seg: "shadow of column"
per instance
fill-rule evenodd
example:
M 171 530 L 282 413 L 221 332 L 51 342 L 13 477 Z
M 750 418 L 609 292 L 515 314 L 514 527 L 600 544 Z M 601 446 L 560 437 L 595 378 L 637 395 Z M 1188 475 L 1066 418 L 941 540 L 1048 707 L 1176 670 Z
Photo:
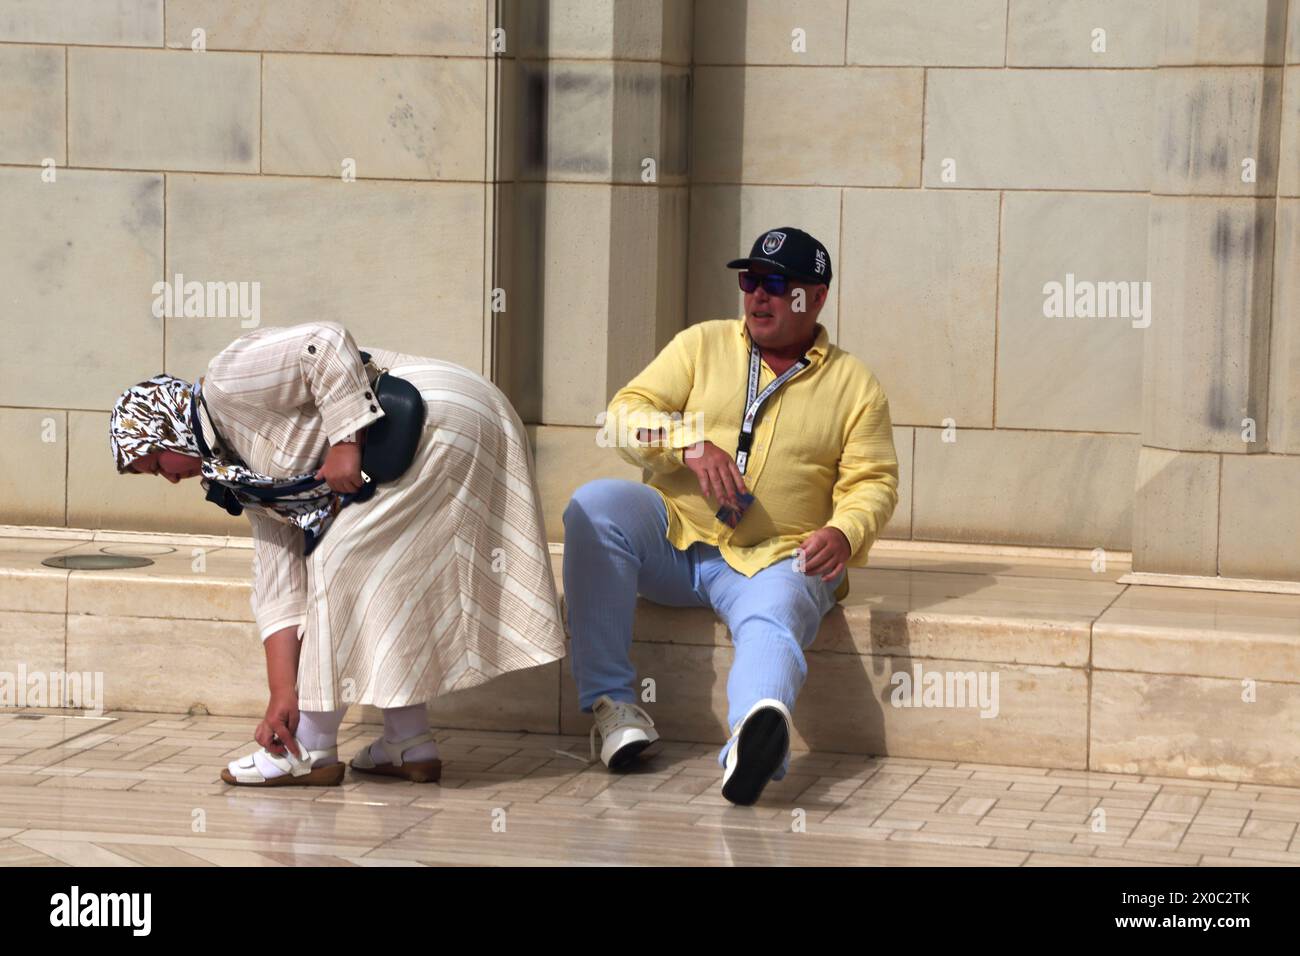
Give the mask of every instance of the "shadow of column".
M 1288 0 L 1268 0 L 1266 5 L 1262 87 L 1257 109 L 1257 124 L 1260 131 L 1260 155 L 1257 159 L 1258 173 L 1273 185 L 1257 206 L 1252 238 L 1259 252 L 1251 278 L 1251 301 L 1269 303 L 1266 327 L 1261 334 L 1252 337 L 1249 348 L 1249 365 L 1252 377 L 1259 381 L 1255 411 L 1257 441 L 1246 452 L 1260 454 L 1269 452 L 1268 433 L 1272 337 L 1276 304 L 1273 299 L 1276 239 L 1280 211 L 1281 139 L 1285 120 L 1283 96 L 1288 16 Z M 1290 17 L 1300 16 L 1300 0 L 1291 4 Z
M 509 183 L 498 182 L 494 242 L 498 260 L 493 285 L 506 291 L 506 312 L 493 317 L 493 377 L 526 424 L 541 422 L 543 385 L 542 336 L 546 259 L 546 190 L 549 100 L 548 79 L 549 0 L 498 0 L 498 14 L 507 31 L 507 42 L 514 44 L 515 57 L 502 67 L 509 72 L 497 89 L 497 142 L 512 150 L 514 155 L 498 157 L 497 170 L 512 169 Z M 511 96 L 504 98 L 502 88 L 509 83 Z
M 691 170 L 689 221 L 706 220 L 717 224 L 716 232 L 732 238 L 725 257 L 720 262 L 707 258 L 713 250 L 692 246 L 688 249 L 686 322 L 690 324 L 712 319 L 737 317 L 738 313 L 718 314 L 717 309 L 703 304 L 711 301 L 711 296 L 701 291 L 726 282 L 734 289 L 734 275 L 723 268 L 729 258 L 747 253 L 752 238 L 741 235 L 741 215 L 744 174 L 744 122 L 735 123 L 735 136 L 719 142 L 715 136 L 708 141 L 719 144 L 704 165 L 698 152 L 704 138 L 694 134 L 702 125 L 718 122 L 718 118 L 697 112 L 700 90 L 706 85 L 714 91 L 721 87 L 727 111 L 744 117 L 745 101 L 747 7 L 741 4 L 728 20 L 726 33 L 710 38 L 710 49 L 717 52 L 705 55 L 708 62 L 701 62 L 699 38 L 693 35 L 692 76 L 696 97 L 692 105 Z M 692 240 L 700 231 L 691 229 Z
M 689 237 L 688 205 L 691 80 L 689 65 L 670 63 L 676 17 L 692 8 L 682 0 L 664 0 L 660 6 L 659 53 L 654 61 L 630 58 L 645 55 L 629 42 L 646 10 L 635 2 L 618 2 L 613 9 L 613 44 L 609 246 L 608 284 L 611 308 L 607 333 L 605 394 L 607 399 L 649 363 L 670 338 L 686 324 L 685 270 Z M 647 161 L 654 163 L 652 177 L 646 167 Z

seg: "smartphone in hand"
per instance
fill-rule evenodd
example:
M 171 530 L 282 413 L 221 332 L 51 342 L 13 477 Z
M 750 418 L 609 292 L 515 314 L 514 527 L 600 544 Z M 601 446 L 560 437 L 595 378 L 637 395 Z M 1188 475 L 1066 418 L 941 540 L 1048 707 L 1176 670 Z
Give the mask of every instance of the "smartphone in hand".
M 753 495 L 747 492 L 743 492 L 738 496 L 739 508 L 733 508 L 724 504 L 716 513 L 716 518 L 731 528 L 737 527 L 745 512 L 755 499 Z

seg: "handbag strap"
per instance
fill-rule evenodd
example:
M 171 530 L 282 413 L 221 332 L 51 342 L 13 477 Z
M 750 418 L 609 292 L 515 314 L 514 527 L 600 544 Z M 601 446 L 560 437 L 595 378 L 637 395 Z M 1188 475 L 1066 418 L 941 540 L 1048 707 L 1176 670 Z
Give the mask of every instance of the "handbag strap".
M 226 441 L 219 431 L 202 393 L 202 380 L 201 377 L 193 394 L 197 400 L 191 403 L 191 428 L 203 458 L 225 458 L 247 468 L 247 466 Z M 204 416 L 216 442 L 215 450 L 208 445 L 205 438 L 199 408 L 201 404 Z
M 377 386 L 377 382 L 381 377 L 389 372 L 387 368 L 377 366 L 370 353 L 362 350 L 359 354 L 369 380 L 373 389 Z

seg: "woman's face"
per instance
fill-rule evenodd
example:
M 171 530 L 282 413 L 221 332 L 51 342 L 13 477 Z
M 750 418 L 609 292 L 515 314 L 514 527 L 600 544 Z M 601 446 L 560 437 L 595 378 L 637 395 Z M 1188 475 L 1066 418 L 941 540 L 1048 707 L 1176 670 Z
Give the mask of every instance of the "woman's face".
M 185 478 L 193 477 L 200 474 L 202 459 L 169 450 L 153 452 L 138 458 L 128 466 L 134 471 L 147 474 L 160 474 L 174 484 Z

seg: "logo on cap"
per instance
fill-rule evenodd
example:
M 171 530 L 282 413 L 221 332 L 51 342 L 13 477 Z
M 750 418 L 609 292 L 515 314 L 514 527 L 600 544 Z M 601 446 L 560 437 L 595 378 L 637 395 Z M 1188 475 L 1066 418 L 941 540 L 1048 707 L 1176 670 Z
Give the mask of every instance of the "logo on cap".
M 778 231 L 771 231 L 764 238 L 761 248 L 765 255 L 771 255 L 777 252 L 782 246 L 786 238 L 786 234 Z
M 814 267 L 817 274 L 820 275 L 824 274 L 826 267 L 826 259 L 825 252 L 818 248 L 815 252 L 815 262 Z

